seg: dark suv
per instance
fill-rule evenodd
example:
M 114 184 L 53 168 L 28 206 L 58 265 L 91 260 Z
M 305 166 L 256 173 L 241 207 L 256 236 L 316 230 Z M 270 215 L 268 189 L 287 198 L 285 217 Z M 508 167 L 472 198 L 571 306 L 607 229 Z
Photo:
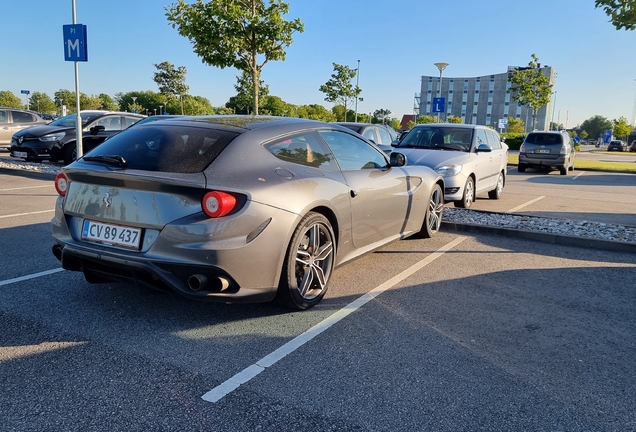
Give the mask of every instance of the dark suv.
M 567 175 L 568 171 L 572 171 L 574 168 L 576 153 L 570 137 L 568 133 L 564 131 L 536 131 L 528 134 L 520 148 L 519 155 L 518 172 L 524 172 L 528 168 L 532 168 L 552 170 L 559 170 L 561 175 Z
M 76 160 L 76 114 L 71 114 L 46 125 L 32 127 L 18 132 L 13 135 L 10 149 L 12 157 L 20 158 L 30 161 L 40 161 L 45 160 L 56 161 L 63 160 L 66 165 Z M 125 112 L 101 111 L 81 111 L 82 125 L 82 151 L 86 153 L 100 144 L 107 138 L 144 118 L 144 115 Z
M 624 141 L 618 140 L 613 140 L 608 144 L 607 151 L 612 151 L 614 150 L 623 152 L 627 149 L 627 145 Z
M 9 148 L 12 135 L 20 130 L 37 125 L 44 125 L 48 122 L 35 112 L 14 108 L 10 108 L 0 107 L 0 148 Z

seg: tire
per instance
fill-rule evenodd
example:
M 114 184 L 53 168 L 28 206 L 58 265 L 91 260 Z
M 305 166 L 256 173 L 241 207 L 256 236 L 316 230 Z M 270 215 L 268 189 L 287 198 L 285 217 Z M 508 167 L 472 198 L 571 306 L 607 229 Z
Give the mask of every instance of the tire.
M 442 189 L 439 184 L 435 184 L 432 189 L 427 210 L 422 225 L 421 230 L 415 236 L 419 238 L 431 238 L 438 232 L 441 227 L 444 204 L 444 198 Z
M 63 149 L 63 160 L 65 165 L 67 165 L 71 163 L 77 159 L 77 152 L 76 143 L 70 143 L 66 145 L 65 145 Z
M 504 184 L 504 177 L 502 173 L 499 173 L 496 186 L 495 189 L 492 190 L 488 192 L 488 195 L 490 199 L 496 199 L 494 200 L 500 199 L 503 192 Z
M 334 233 L 329 221 L 321 214 L 310 212 L 300 222 L 294 232 L 287 250 L 277 294 L 277 300 L 286 306 L 298 310 L 304 310 L 314 306 L 320 302 L 327 291 L 330 278 L 334 267 L 336 250 Z
M 454 202 L 455 207 L 466 208 L 470 207 L 474 201 L 475 197 L 475 185 L 473 177 L 469 176 L 466 182 L 464 189 L 464 193 L 462 199 Z
M 525 172 L 527 167 L 524 165 L 518 165 L 518 172 L 522 172 L 521 173 Z
M 568 167 L 566 166 L 559 168 L 560 174 L 561 175 L 567 175 L 568 173 Z

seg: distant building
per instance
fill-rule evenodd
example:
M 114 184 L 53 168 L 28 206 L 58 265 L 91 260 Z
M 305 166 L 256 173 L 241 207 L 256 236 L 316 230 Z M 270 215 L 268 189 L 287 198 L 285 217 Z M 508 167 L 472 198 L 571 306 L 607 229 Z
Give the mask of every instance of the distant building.
M 523 120 L 528 132 L 532 127 L 532 109 L 526 106 L 520 106 L 516 101 L 512 99 L 510 89 L 511 85 L 508 81 L 508 73 L 513 70 L 523 68 L 508 66 L 508 72 L 498 74 L 467 78 L 442 77 L 441 95 L 446 101 L 445 110 L 440 114 L 441 120 L 446 121 L 449 116 L 460 117 L 465 124 L 476 124 L 497 127 L 500 119 L 514 118 Z M 438 93 L 440 81 L 439 76 L 422 76 L 420 93 L 415 93 L 414 114 L 437 116 L 433 111 L 433 98 L 440 97 Z M 553 117 L 552 111 L 554 107 L 552 100 L 538 111 L 536 129 L 541 130 L 548 130 Z M 549 79 L 550 84 L 555 85 L 556 73 L 551 66 L 538 66 Z

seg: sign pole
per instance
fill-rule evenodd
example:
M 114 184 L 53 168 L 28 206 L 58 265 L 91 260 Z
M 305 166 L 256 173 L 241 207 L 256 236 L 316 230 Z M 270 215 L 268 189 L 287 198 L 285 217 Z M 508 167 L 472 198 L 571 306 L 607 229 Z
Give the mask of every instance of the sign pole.
M 79 65 L 78 61 L 74 61 L 75 81 L 76 105 L 76 158 L 79 159 L 83 155 L 82 134 L 82 122 L 80 110 L 80 102 L 79 69 Z M 72 0 L 72 17 L 73 25 L 77 25 L 76 14 L 76 0 Z

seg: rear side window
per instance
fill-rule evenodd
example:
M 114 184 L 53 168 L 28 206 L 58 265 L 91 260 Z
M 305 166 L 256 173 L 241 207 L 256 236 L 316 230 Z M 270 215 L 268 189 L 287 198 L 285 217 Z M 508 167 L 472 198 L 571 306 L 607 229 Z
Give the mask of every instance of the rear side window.
M 32 115 L 28 113 L 17 111 L 13 111 L 13 122 L 16 123 L 26 123 L 35 122 L 35 117 Z
M 554 144 L 559 144 L 559 145 L 563 144 L 563 137 L 559 134 L 552 134 L 548 133 L 544 134 L 538 133 L 530 133 L 527 137 L 525 141 L 526 143 L 535 144 L 549 145 Z
M 157 121 L 144 126 L 137 126 L 123 131 L 115 135 L 88 153 L 87 156 L 120 156 L 124 158 L 128 169 L 178 173 L 194 173 L 203 171 L 238 134 L 223 130 L 175 125 L 157 125 Z
M 285 161 L 307 166 L 330 170 L 337 170 L 338 168 L 333 155 L 315 133 L 304 133 L 279 139 L 273 142 L 263 145 L 268 151 L 278 158 Z

